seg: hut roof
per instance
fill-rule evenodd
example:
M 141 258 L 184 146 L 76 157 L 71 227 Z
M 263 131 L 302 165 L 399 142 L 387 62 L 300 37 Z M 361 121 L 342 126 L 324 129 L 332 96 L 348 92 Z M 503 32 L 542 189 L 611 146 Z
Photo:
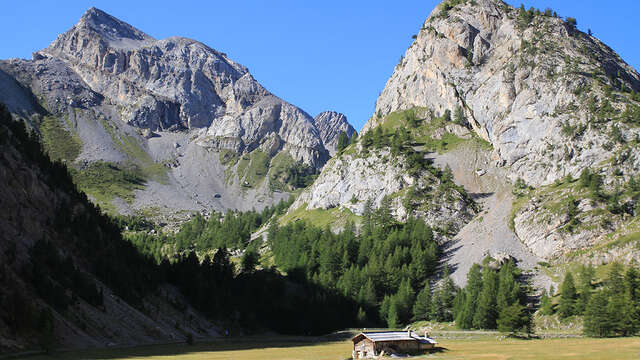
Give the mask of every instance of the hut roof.
M 385 332 L 363 332 L 359 334 L 352 338 L 352 341 L 356 342 L 361 340 L 364 336 L 374 342 L 399 341 L 415 341 L 423 343 L 436 344 L 437 342 L 430 338 L 426 337 L 422 337 L 412 332 L 404 331 L 389 331 Z

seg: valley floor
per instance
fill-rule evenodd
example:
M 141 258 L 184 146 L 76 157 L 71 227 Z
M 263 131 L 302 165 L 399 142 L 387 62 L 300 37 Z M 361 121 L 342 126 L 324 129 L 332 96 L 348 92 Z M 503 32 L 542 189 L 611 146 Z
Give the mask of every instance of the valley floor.
M 59 354 L 53 357 L 41 356 L 28 358 L 42 360 L 53 359 L 170 359 L 189 360 L 193 359 L 282 360 L 340 360 L 350 358 L 352 346 L 349 339 L 321 342 L 317 339 L 270 336 L 271 337 L 250 337 L 239 339 L 234 339 L 190 346 L 186 345 L 164 345 L 124 349 L 80 351 Z M 603 339 L 581 338 L 564 338 L 529 340 L 507 339 L 496 333 L 484 332 L 476 334 L 465 339 L 439 339 L 439 348 L 431 354 L 412 358 L 419 359 L 595 359 L 637 359 L 640 355 L 640 337 Z

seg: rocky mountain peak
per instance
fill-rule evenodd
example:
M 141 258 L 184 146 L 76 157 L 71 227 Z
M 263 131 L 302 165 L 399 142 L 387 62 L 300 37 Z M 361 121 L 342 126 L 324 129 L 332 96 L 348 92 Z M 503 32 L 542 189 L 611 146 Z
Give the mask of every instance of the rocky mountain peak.
M 363 132 L 376 128 L 389 113 L 420 107 L 429 109 L 433 116 L 443 116 L 448 111 L 452 115 L 457 111 L 465 123 L 479 136 L 494 145 L 493 159 L 499 164 L 512 167 L 512 181 L 519 177 L 533 185 L 549 184 L 567 175 L 577 176 L 586 167 L 593 166 L 611 157 L 616 151 L 602 134 L 609 132 L 617 124 L 629 103 L 632 92 L 640 90 L 640 75 L 611 49 L 592 35 L 580 32 L 573 22 L 559 16 L 551 10 L 517 9 L 499 1 L 489 0 L 446 0 L 436 7 L 424 23 L 415 40 L 397 65 L 376 103 L 376 113 L 365 125 Z M 567 149 L 568 139 L 562 133 L 563 125 L 567 130 L 573 127 L 586 129 L 570 141 L 571 147 Z M 600 129 L 588 124 L 600 118 Z M 543 164 L 557 164 L 554 168 Z
M 118 19 L 95 7 L 90 7 L 83 15 L 77 24 L 69 31 L 73 32 L 82 29 L 88 29 L 109 42 L 109 45 L 116 48 L 134 48 L 149 44 L 155 40 L 154 38 L 126 23 Z
M 324 144 L 331 156 L 335 155 L 339 134 L 344 131 L 349 138 L 355 133 L 355 129 L 348 123 L 347 118 L 344 114 L 333 111 L 323 111 L 314 118 L 314 122 L 320 133 L 320 135 Z
M 81 164 L 82 170 L 96 162 L 108 162 L 142 171 L 147 185 L 123 203 L 119 197 L 112 199 L 120 212 L 151 207 L 167 209 L 168 216 L 181 210 L 239 209 L 262 208 L 288 196 L 287 192 L 303 186 L 328 160 L 330 145 L 341 129 L 351 132 L 344 116 L 328 122 L 324 138 L 310 114 L 270 93 L 242 66 L 223 53 L 195 40 L 178 36 L 158 40 L 97 8 L 90 8 L 77 23 L 44 49 L 33 54 L 33 60 L 0 61 L 0 80 L 6 89 L 24 89 L 17 96 L 10 91 L 0 91 L 0 102 L 7 103 L 12 112 L 27 119 L 45 116 L 63 128 L 76 140 L 77 150 L 64 156 L 68 163 Z
M 286 148 L 293 157 L 315 167 L 323 165 L 327 158 L 327 153 L 310 116 L 300 109 L 274 96 L 253 78 L 245 67 L 232 61 L 224 54 L 194 40 L 182 37 L 171 37 L 161 40 L 156 40 L 126 23 L 92 7 L 82 17 L 79 23 L 65 33 L 34 58 L 50 57 L 62 60 L 96 92 L 105 97 L 109 103 L 117 105 L 121 120 L 135 127 L 152 131 L 195 129 L 208 128 L 199 144 L 217 150 L 230 150 L 241 153 L 253 151 L 268 138 L 277 140 L 274 151 Z

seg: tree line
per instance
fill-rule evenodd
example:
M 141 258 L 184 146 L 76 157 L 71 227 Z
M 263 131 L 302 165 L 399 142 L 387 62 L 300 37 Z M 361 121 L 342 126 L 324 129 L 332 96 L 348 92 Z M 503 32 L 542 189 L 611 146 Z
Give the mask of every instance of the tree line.
M 189 252 L 194 250 L 198 253 L 202 253 L 220 248 L 232 250 L 243 250 L 248 247 L 252 255 L 257 251 L 254 247 L 258 243 L 251 243 L 251 234 L 257 230 L 276 214 L 282 215 L 294 200 L 292 198 L 286 201 L 282 201 L 271 207 L 266 207 L 260 212 L 253 210 L 244 212 L 228 210 L 226 213 L 214 212 L 207 219 L 198 212 L 188 221 L 182 224 L 178 232 L 174 234 L 165 233 L 137 217 L 118 217 L 118 223 L 123 231 L 127 229 L 132 231 L 125 231 L 124 237 L 135 245 L 141 252 L 153 258 L 159 263 L 165 258 Z
M 381 306 L 386 307 L 391 299 L 406 299 L 406 294 L 425 287 L 428 278 L 434 274 L 440 254 L 438 244 L 434 238 L 432 229 L 421 220 L 411 218 L 404 224 L 396 223 L 384 205 L 366 216 L 361 231 L 357 232 L 353 223 L 348 223 L 342 231 L 336 234 L 327 228 L 323 229 L 301 221 L 281 226 L 274 223 L 269 227 L 268 243 L 273 254 L 276 266 L 291 277 L 317 284 L 323 288 L 338 292 L 359 305 L 358 320 L 362 326 L 388 323 L 388 312 L 381 311 Z M 396 323 L 406 323 L 409 319 L 403 312 Z M 401 300 L 396 300 L 394 304 L 400 304 Z
M 232 216 L 228 225 L 221 223 L 202 224 L 201 218 L 194 221 L 203 231 L 228 229 L 233 241 L 223 243 L 213 257 L 200 260 L 191 247 L 171 261 L 165 260 L 159 264 L 155 259 L 139 251 L 133 243 L 124 239 L 121 233 L 123 225 L 147 230 L 149 224 L 139 219 L 130 223 L 122 219 L 116 220 L 106 215 L 95 205 L 74 184 L 65 163 L 58 161 L 53 162 L 43 150 L 37 135 L 28 131 L 22 121 L 14 121 L 5 106 L 0 106 L 0 149 L 23 167 L 33 172 L 51 194 L 56 210 L 43 225 L 49 230 L 30 248 L 27 260 L 19 260 L 16 243 L 9 238 L 5 255 L 10 262 L 0 265 L 0 285 L 4 291 L 0 295 L 0 314 L 14 333 L 29 336 L 35 333 L 42 338 L 41 346 L 50 347 L 55 338 L 53 309 L 63 314 L 68 307 L 82 300 L 96 307 L 102 306 L 104 299 L 102 284 L 133 307 L 145 312 L 142 299 L 158 290 L 161 284 L 170 283 L 181 289 L 189 303 L 218 323 L 230 328 L 236 324 L 246 330 L 271 330 L 283 333 L 318 334 L 350 326 L 355 323 L 358 308 L 354 302 L 340 293 L 297 278 L 283 275 L 275 269 L 257 269 L 248 261 L 243 261 L 243 269 L 236 270 L 224 245 L 244 243 L 247 229 L 253 229 L 267 217 L 268 213 L 253 214 L 233 220 Z M 15 276 L 22 278 L 50 308 L 33 299 L 32 293 L 19 284 Z M 222 240 L 207 238 L 213 244 Z
M 583 316 L 584 324 L 583 330 L 585 335 L 597 337 L 628 336 L 637 334 L 640 329 L 640 273 L 636 267 L 631 266 L 625 271 L 621 264 L 613 263 L 606 279 L 598 280 L 595 275 L 595 271 L 592 266 L 584 265 L 577 271 L 577 277 L 568 271 L 565 276 L 560 288 L 557 303 L 553 301 L 553 288 L 550 295 L 544 290 L 541 299 L 540 312 L 546 315 L 556 314 L 561 320 L 574 316 Z

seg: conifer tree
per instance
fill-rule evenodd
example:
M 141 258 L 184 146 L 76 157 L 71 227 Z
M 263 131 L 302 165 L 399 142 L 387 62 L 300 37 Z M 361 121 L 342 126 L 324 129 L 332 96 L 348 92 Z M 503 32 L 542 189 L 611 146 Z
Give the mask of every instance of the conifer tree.
M 625 311 L 626 315 L 625 319 L 626 323 L 626 334 L 630 335 L 635 334 L 640 330 L 640 276 L 634 266 L 630 266 L 625 275 Z
M 365 235 L 371 233 L 374 225 L 374 214 L 373 205 L 374 207 L 373 201 L 370 197 L 365 201 L 362 218 L 363 217 L 362 225 L 363 223 L 363 231 Z
M 604 337 L 610 335 L 613 327 L 607 310 L 608 296 L 607 291 L 599 291 L 594 294 L 591 297 L 585 311 L 584 322 L 584 331 L 585 335 L 597 337 Z
M 420 292 L 417 297 L 412 310 L 413 314 L 413 321 L 430 320 L 431 292 L 428 281 Z
M 393 218 L 391 209 L 392 201 L 392 197 L 388 196 L 384 196 L 380 204 L 379 208 L 375 210 L 376 223 L 380 226 L 384 228 L 390 226 L 393 222 Z
M 252 272 L 259 263 L 259 256 L 258 252 L 253 249 L 247 249 L 243 255 L 241 262 L 241 266 L 242 272 Z
M 441 321 L 453 321 L 453 308 L 456 291 L 456 287 L 450 275 L 450 271 L 448 265 L 445 265 L 443 272 L 443 278 L 441 286 L 441 300 L 443 312 L 442 314 Z
M 446 122 L 450 122 L 451 120 L 451 112 L 448 108 L 444 113 L 442 117 L 442 119 Z
M 361 289 L 359 294 L 359 298 L 360 302 L 366 305 L 371 307 L 375 305 L 377 301 L 374 284 L 371 278 L 369 278 Z
M 575 310 L 576 315 L 583 315 L 593 290 L 593 285 L 592 285 L 595 272 L 592 266 L 583 265 L 580 270 L 579 275 L 579 283 L 578 287 L 579 293 L 576 303 Z
M 377 148 L 384 146 L 385 144 L 384 134 L 381 126 L 377 126 L 373 132 L 373 146 Z
M 364 311 L 361 306 L 358 310 L 357 316 L 357 320 L 360 325 L 364 325 L 366 323 L 366 319 L 367 319 L 365 311 Z
M 571 316 L 575 314 L 575 306 L 577 297 L 576 290 L 572 274 L 569 272 L 567 272 L 561 286 L 561 297 L 558 306 L 558 313 L 560 318 L 566 318 Z
M 347 132 L 341 131 L 338 137 L 337 148 L 337 152 L 342 152 L 349 144 L 349 139 L 346 133 Z
M 490 267 L 486 266 L 483 270 L 482 277 L 482 289 L 479 296 L 477 308 L 473 318 L 473 327 L 479 329 L 492 329 L 496 327 L 497 312 L 496 307 L 496 300 L 498 289 L 498 277 L 495 271 L 493 271 Z
M 399 318 L 399 311 L 398 307 L 397 298 L 394 296 L 390 298 L 388 315 L 387 318 L 387 326 L 390 328 L 396 328 L 400 325 Z
M 379 311 L 380 317 L 383 321 L 387 321 L 389 314 L 391 302 L 391 296 L 387 295 L 386 294 L 381 304 Z
M 543 289 L 543 291 L 541 297 L 540 310 L 543 315 L 552 315 L 553 313 L 553 305 L 551 299 L 547 294 L 546 289 Z
M 529 326 L 530 319 L 524 307 L 517 301 L 509 305 L 500 309 L 499 316 L 497 322 L 497 327 L 500 332 L 513 333 L 520 331 L 527 330 Z
M 464 295 L 462 304 L 461 304 L 456 317 L 456 325 L 460 328 L 465 329 L 469 329 L 473 327 L 473 320 L 478 303 L 478 299 L 483 286 L 482 277 L 482 270 L 479 264 L 473 264 L 467 276 L 467 284 L 464 290 Z
M 397 324 L 407 324 L 411 319 L 412 311 L 414 300 L 415 294 L 411 286 L 409 278 L 405 278 L 402 282 L 395 296 L 394 295 L 395 300 L 397 320 L 396 319 Z
M 623 268 L 621 264 L 615 261 L 611 266 L 611 267 L 606 284 L 607 287 L 611 293 L 619 296 L 624 293 L 625 289 L 623 272 Z
M 357 142 L 358 138 L 358 133 L 359 132 L 355 131 L 354 132 L 349 140 L 349 144 L 353 144 Z
M 460 125 L 464 125 L 465 121 L 464 114 L 462 108 L 463 107 L 457 106 L 454 115 L 455 124 L 456 123 Z M 469 51 L 468 53 L 471 54 L 473 53 Z
M 498 309 L 503 309 L 519 301 L 521 296 L 520 291 L 520 287 L 515 278 L 515 266 L 512 261 L 507 261 L 501 268 L 499 272 L 499 280 L 498 293 L 496 301 Z

